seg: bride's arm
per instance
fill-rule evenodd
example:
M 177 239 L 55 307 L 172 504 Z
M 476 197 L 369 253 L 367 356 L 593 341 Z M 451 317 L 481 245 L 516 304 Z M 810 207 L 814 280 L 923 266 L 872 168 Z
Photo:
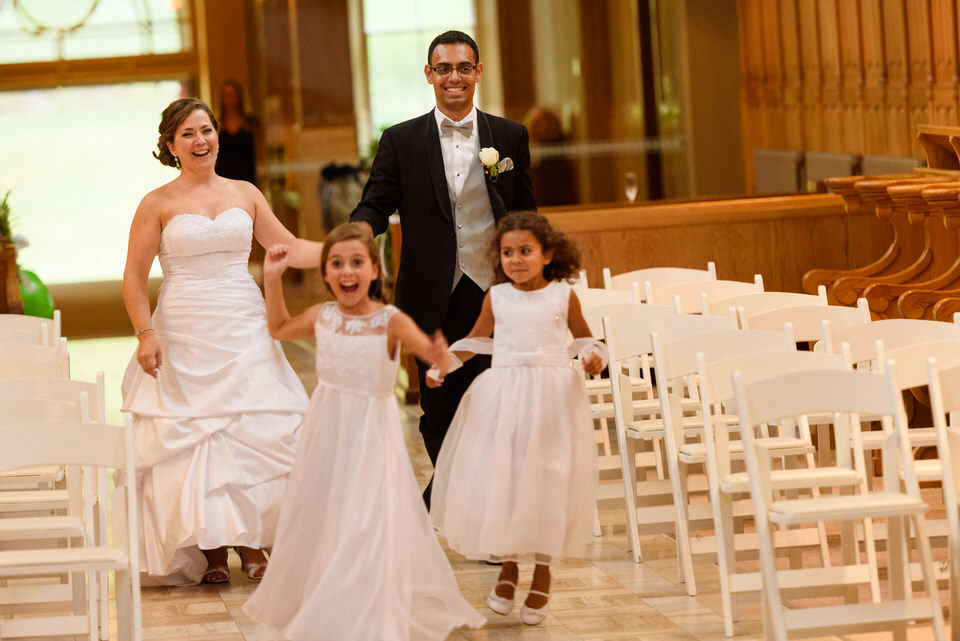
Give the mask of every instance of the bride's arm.
M 155 377 L 162 363 L 161 349 L 151 326 L 151 318 L 148 287 L 149 272 L 160 246 L 161 228 L 159 212 L 155 202 L 157 197 L 149 193 L 140 203 L 132 221 L 129 237 L 127 257 L 123 279 L 123 296 L 126 309 L 138 339 L 137 359 L 140 365 L 147 374 Z
M 289 249 L 289 266 L 297 268 L 315 268 L 319 265 L 322 243 L 298 238 L 283 225 L 272 211 L 261 191 L 251 184 L 245 182 L 245 188 L 249 190 L 250 195 L 254 203 L 254 235 L 258 242 L 266 249 L 278 244 L 286 245 Z

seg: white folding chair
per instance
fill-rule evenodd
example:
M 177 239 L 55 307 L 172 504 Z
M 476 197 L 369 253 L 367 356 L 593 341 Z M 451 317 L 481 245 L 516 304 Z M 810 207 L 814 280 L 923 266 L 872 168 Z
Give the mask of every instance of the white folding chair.
M 650 443 L 654 446 L 664 438 L 665 430 L 660 414 L 662 406 L 659 400 L 652 400 L 656 407 L 651 407 L 651 400 L 634 401 L 630 377 L 612 370 L 611 383 L 617 439 L 621 462 L 627 523 L 628 544 L 633 558 L 638 562 L 642 559 L 639 538 L 639 525 L 674 530 L 675 522 L 671 485 L 658 468 L 658 479 L 646 479 L 638 483 L 638 454 L 642 454 L 640 444 Z M 630 321 L 614 324 L 611 319 L 604 319 L 604 333 L 611 363 L 652 353 L 651 335 L 655 331 L 662 331 L 667 327 L 693 332 L 705 333 L 730 329 L 730 322 L 726 319 L 688 315 L 666 315 L 651 321 Z M 699 397 L 680 400 L 684 410 L 696 410 L 699 404 Z M 683 429 L 699 430 L 703 427 L 694 416 Z M 666 389 L 665 381 L 657 380 L 657 395 L 663 395 Z
M 756 274 L 753 282 L 747 282 L 723 280 L 709 280 L 684 282 L 667 285 L 655 289 L 651 283 L 645 283 L 643 288 L 646 302 L 658 304 L 673 305 L 676 313 L 685 314 L 701 313 L 704 305 L 704 296 L 709 300 L 715 300 L 726 299 L 745 294 L 765 291 L 761 274 Z
M 24 342 L 30 344 L 50 346 L 55 346 L 59 344 L 61 336 L 61 315 L 60 310 L 54 310 L 54 314 L 52 319 L 43 318 L 20 314 L 0 314 L 0 342 Z M 19 341 L 7 340 L 3 337 L 12 338 L 18 335 L 28 340 Z
M 815 304 L 795 306 L 751 313 L 745 310 L 739 315 L 743 329 L 753 329 L 777 331 L 787 322 L 791 323 L 795 337 L 798 342 L 815 342 L 823 339 L 823 322 L 828 321 L 832 330 L 840 330 L 872 321 L 866 299 L 860 298 L 856 307 Z
M 605 267 L 602 271 L 603 287 L 609 289 L 632 291 L 635 284 L 642 288 L 646 282 L 650 282 L 653 289 L 667 285 L 683 282 L 694 281 L 717 280 L 715 262 L 709 261 L 706 269 L 667 267 L 656 267 L 640 269 L 612 275 L 610 269 Z
M 116 470 L 117 483 L 111 497 L 112 507 L 113 539 L 110 545 L 104 538 L 95 545 L 63 548 L 0 551 L 0 579 L 7 580 L 28 577 L 56 576 L 61 574 L 113 572 L 116 591 L 119 639 L 138 641 L 142 638 L 140 599 L 137 515 L 132 427 L 128 418 L 124 427 L 77 420 L 37 420 L 0 426 L 0 441 L 6 446 L 0 449 L 0 471 L 25 467 L 52 464 L 87 466 L 105 470 L 103 475 L 95 473 L 84 479 L 85 491 L 92 490 L 101 476 L 105 477 L 107 468 Z M 0 617 L 0 638 L 78 635 L 93 640 L 100 635 L 99 609 L 95 601 L 96 591 L 90 589 L 86 615 L 74 612 L 16 618 Z M 110 488 L 96 488 L 105 499 Z M 85 520 L 94 519 L 89 509 L 85 511 Z
M 66 345 L 66 338 L 60 338 L 59 342 L 54 346 L 14 343 L 0 343 L 0 379 L 40 376 L 53 376 L 70 378 L 69 356 Z
M 739 372 L 746 381 L 763 379 L 777 374 L 815 369 L 842 369 L 845 363 L 840 355 L 800 351 L 790 351 L 772 354 L 761 351 L 720 358 L 708 359 L 704 353 L 698 353 L 698 380 L 701 396 L 708 481 L 715 530 L 725 634 L 733 637 L 740 594 L 761 591 L 761 577 L 758 571 L 738 571 L 737 551 L 758 549 L 756 534 L 748 532 L 735 533 L 734 520 L 741 505 L 752 515 L 752 507 L 736 500 L 749 494 L 749 481 L 746 472 L 734 470 L 733 461 L 743 457 L 742 441 L 731 442 L 729 432 L 735 428 L 716 415 L 725 408 L 733 409 L 732 372 Z M 807 448 L 798 448 L 805 456 L 806 467 L 774 470 L 771 475 L 772 485 L 779 491 L 809 490 L 816 497 L 822 487 L 859 487 L 864 481 L 863 474 L 853 467 L 815 467 L 812 452 Z M 783 549 L 820 545 L 823 566 L 830 567 L 828 541 L 822 523 L 816 527 L 776 531 L 777 547 Z M 801 438 L 806 445 L 811 443 L 809 425 L 802 419 L 792 426 L 796 431 L 787 438 Z M 811 573 L 807 568 L 784 570 L 793 584 L 802 584 Z M 871 588 L 879 589 L 875 554 L 868 554 Z M 849 573 L 841 570 L 833 580 L 839 585 L 850 582 Z M 694 550 L 696 554 L 703 542 L 698 536 Z
M 701 313 L 705 315 L 720 316 L 726 316 L 731 308 L 736 309 L 739 317 L 792 307 L 809 306 L 828 306 L 826 287 L 821 285 L 818 289 L 818 295 L 813 295 L 790 292 L 772 292 L 764 291 L 745 294 L 723 299 L 714 298 L 702 299 Z
M 733 375 L 736 409 L 745 428 L 800 418 L 807 414 L 833 412 L 838 454 L 858 438 L 860 415 L 882 416 L 885 427 L 884 454 L 884 490 L 811 498 L 780 498 L 772 483 L 771 450 L 753 438 L 752 429 L 741 429 L 759 540 L 763 591 L 765 638 L 783 641 L 792 638 L 867 632 L 877 630 L 893 630 L 897 639 L 905 639 L 905 626 L 914 621 L 931 621 L 936 641 L 944 640 L 944 627 L 924 515 L 928 508 L 920 495 L 909 444 L 900 434 L 906 430 L 906 419 L 895 376 L 895 366 L 889 361 L 884 374 L 861 371 L 818 370 L 790 373 L 747 383 L 737 372 Z M 782 590 L 790 588 L 777 571 L 773 530 L 818 522 L 850 522 L 886 518 L 889 533 L 888 542 L 889 600 L 884 602 L 785 608 Z M 923 569 L 923 581 L 926 593 L 922 599 L 910 596 L 909 573 L 909 525 L 913 525 L 916 546 Z M 903 491 L 898 476 L 897 460 L 903 468 Z M 858 564 L 848 566 L 855 573 Z
M 950 612 L 953 617 L 960 615 L 960 508 L 958 490 L 960 486 L 960 366 L 941 368 L 937 358 L 929 358 L 927 367 L 932 416 L 936 433 L 938 454 L 942 469 L 942 485 L 948 529 L 950 597 Z M 955 641 L 960 641 L 960 625 L 954 621 L 951 626 L 951 638 Z
M 706 522 L 712 526 L 713 514 L 709 503 L 691 503 L 690 467 L 706 464 L 705 443 L 699 438 L 694 442 L 688 442 L 689 427 L 695 424 L 698 429 L 704 426 L 704 416 L 684 417 L 682 405 L 685 390 L 697 391 L 698 354 L 715 359 L 741 354 L 762 352 L 772 359 L 795 348 L 792 337 L 784 333 L 758 331 L 730 330 L 715 332 L 700 332 L 695 329 L 664 327 L 661 331 L 653 332 L 651 338 L 654 357 L 656 379 L 661 387 L 659 396 L 664 429 L 664 448 L 672 491 L 678 553 L 678 568 L 690 595 L 697 594 L 693 564 L 694 543 L 690 531 L 692 523 Z M 780 439 L 783 455 L 802 455 L 813 451 L 808 439 Z M 711 537 L 706 538 L 697 536 L 698 553 L 716 553 L 716 541 Z M 725 417 L 735 423 L 737 417 Z M 703 399 L 697 395 L 701 407 Z

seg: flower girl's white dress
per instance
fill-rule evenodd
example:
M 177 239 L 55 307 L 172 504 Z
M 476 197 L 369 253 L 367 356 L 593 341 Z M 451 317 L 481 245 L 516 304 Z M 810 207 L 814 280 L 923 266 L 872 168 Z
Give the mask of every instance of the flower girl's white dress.
M 388 305 L 369 316 L 347 316 L 332 301 L 321 308 L 315 329 L 318 383 L 310 402 L 268 569 L 261 585 L 244 607 L 249 615 L 281 630 L 285 638 L 295 641 L 326 639 L 341 641 L 444 640 L 456 626 L 480 627 L 486 620 L 462 598 L 452 570 L 432 530 L 408 457 L 394 391 L 399 360 L 387 354 L 387 324 L 397 309 Z
M 570 286 L 555 280 L 539 290 L 523 291 L 506 282 L 489 289 L 495 321 L 492 366 L 473 381 L 463 398 L 444 441 L 437 462 L 431 500 L 431 519 L 437 531 L 446 537 L 448 546 L 469 558 L 480 559 L 514 556 L 519 560 L 530 560 L 537 554 L 558 558 L 582 556 L 592 535 L 596 478 L 596 449 L 591 415 L 581 376 L 570 366 L 568 320 Z

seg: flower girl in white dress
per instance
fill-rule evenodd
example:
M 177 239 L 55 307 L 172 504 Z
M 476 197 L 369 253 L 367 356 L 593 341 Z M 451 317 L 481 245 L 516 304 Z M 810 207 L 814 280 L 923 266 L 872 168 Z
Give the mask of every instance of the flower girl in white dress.
M 392 306 L 378 302 L 380 266 L 377 246 L 361 226 L 348 223 L 333 230 L 326 239 L 321 258 L 321 274 L 338 301 L 318 304 L 291 319 L 283 299 L 281 276 L 287 264 L 287 247 L 270 247 L 263 267 L 270 334 L 281 340 L 316 336 L 318 385 L 311 397 L 270 560 L 263 582 L 244 608 L 253 618 L 277 627 L 289 641 L 333 639 L 340 641 L 441 641 L 459 626 L 480 627 L 486 620 L 462 598 L 452 570 L 434 534 L 408 458 L 394 392 L 400 343 L 427 362 L 445 363 L 448 355 L 444 339 L 427 337 L 408 316 Z
M 495 285 L 488 291 L 478 320 L 469 335 L 451 346 L 455 363 L 476 353 L 489 353 L 492 331 L 492 367 L 475 379 L 462 400 L 437 458 L 430 517 L 437 531 L 446 537 L 449 546 L 469 558 L 504 561 L 498 582 L 487 598 L 489 608 L 502 616 L 512 611 L 518 578 L 517 561 L 535 561 L 532 583 L 520 615 L 524 623 L 535 626 L 547 616 L 551 560 L 582 555 L 592 534 L 596 476 L 596 453 L 591 416 L 581 377 L 570 365 L 571 352 L 580 351 L 586 372 L 599 374 L 606 358 L 604 346 L 591 338 L 576 295 L 565 280 L 577 273 L 579 254 L 574 245 L 542 216 L 531 212 L 516 212 L 500 220 L 491 249 L 495 256 Z M 433 380 L 442 380 L 443 370 L 433 372 Z M 576 340 L 569 347 L 568 331 Z

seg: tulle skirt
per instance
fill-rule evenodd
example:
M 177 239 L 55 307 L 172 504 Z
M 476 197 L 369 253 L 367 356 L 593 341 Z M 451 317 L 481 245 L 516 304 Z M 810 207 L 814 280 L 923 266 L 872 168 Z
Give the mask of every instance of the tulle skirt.
M 290 479 L 271 560 L 262 583 L 243 609 L 252 617 L 280 629 L 287 640 L 306 641 L 322 638 L 349 641 L 443 641 L 454 627 L 480 627 L 486 620 L 461 597 L 453 572 L 433 532 L 406 452 L 396 400 L 391 397 L 373 397 L 334 389 L 321 383 L 312 396 L 294 469 Z
M 437 462 L 431 500 L 431 520 L 436 530 L 446 537 L 449 547 L 469 558 L 533 560 L 537 554 L 555 559 L 582 556 L 592 535 L 596 485 L 596 450 L 589 404 L 579 375 L 569 367 L 512 366 L 487 369 L 474 381 L 463 398 L 444 441 Z

